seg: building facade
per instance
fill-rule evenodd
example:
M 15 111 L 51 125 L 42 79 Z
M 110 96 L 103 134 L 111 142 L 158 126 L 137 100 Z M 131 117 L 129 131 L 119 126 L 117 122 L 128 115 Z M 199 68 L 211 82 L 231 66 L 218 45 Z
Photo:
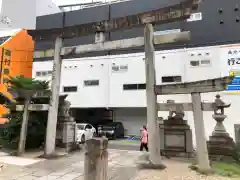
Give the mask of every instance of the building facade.
M 8 81 L 9 77 L 12 77 L 22 75 L 26 77 L 32 77 L 32 69 L 33 59 L 32 59 L 34 48 L 34 42 L 32 39 L 25 30 L 19 30 L 15 30 L 6 32 L 2 34 L 2 37 L 0 37 L 1 42 L 0 47 L 0 93 L 1 93 L 8 98 L 13 99 L 12 95 L 8 92 Z M 5 114 L 9 112 L 9 110 L 4 106 L 0 104 L 0 124 L 3 123 L 1 117 Z
M 68 99 L 71 103 L 71 108 L 81 109 L 90 108 L 94 109 L 99 108 L 108 108 L 113 110 L 114 114 L 114 121 L 122 121 L 127 130 L 127 135 L 139 135 L 139 130 L 142 125 L 146 124 L 146 96 L 145 65 L 143 53 L 130 54 L 82 58 L 66 59 L 63 61 L 60 91 L 63 94 L 68 94 Z M 156 57 L 155 61 L 157 85 L 170 83 L 183 82 L 188 82 L 227 76 L 231 70 L 240 70 L 237 64 L 229 66 L 227 61 L 231 58 L 240 58 L 240 44 L 232 44 L 234 45 L 211 46 L 207 47 L 176 49 L 176 50 L 156 51 Z M 234 101 L 240 100 L 240 96 L 236 94 L 229 94 L 227 91 L 221 92 L 224 100 L 232 102 L 232 107 L 227 111 L 230 121 L 226 120 L 226 126 L 233 134 L 233 124 L 239 121 L 236 114 L 239 103 Z M 45 61 L 43 62 L 34 62 L 33 67 L 33 76 L 42 80 L 51 80 L 52 61 Z M 170 95 L 168 96 L 158 96 L 158 102 L 166 102 L 167 99 L 173 99 L 177 102 L 190 102 L 190 95 Z M 207 133 L 211 133 L 215 123 L 210 114 L 206 111 L 205 116 Z M 202 101 L 214 101 L 214 97 L 215 93 L 202 94 Z M 186 117 L 193 126 L 193 117 L 189 111 Z M 161 112 L 160 116 L 167 117 L 167 112 Z M 235 51 L 236 55 L 228 54 Z
M 63 61 L 60 92 L 64 94 L 69 94 L 68 99 L 71 103 L 72 108 L 75 109 L 76 120 L 92 121 L 93 113 L 85 113 L 91 110 L 96 112 L 100 109 L 111 110 L 112 114 L 112 120 L 123 122 L 127 135 L 139 135 L 141 126 L 146 124 L 146 89 L 143 46 L 138 48 L 83 54 L 79 56 L 66 57 Z M 191 31 L 191 41 L 183 43 L 176 43 L 156 46 L 156 57 L 155 61 L 157 84 L 163 84 L 181 82 L 187 82 L 222 77 L 228 75 L 231 70 L 240 71 L 240 67 L 238 63 L 240 56 L 240 24 L 239 19 L 240 13 L 238 1 L 234 0 L 227 2 L 223 0 L 202 1 L 197 12 L 194 12 L 188 20 L 159 26 L 159 25 L 154 26 L 157 33 L 167 33 L 170 31 Z M 98 21 L 130 14 L 147 11 L 171 3 L 175 1 L 152 1 L 134 0 L 132 1 L 122 2 L 95 7 L 69 12 L 56 14 L 51 17 L 40 17 L 37 22 L 37 27 L 42 28 L 51 28 Z M 229 94 L 225 92 L 220 93 L 225 101 L 232 103 L 232 107 L 226 111 L 228 118 L 225 122 L 225 126 L 233 138 L 234 136 L 234 124 L 239 122 L 237 110 L 238 111 L 240 96 L 236 94 Z M 35 59 L 33 66 L 33 76 L 38 79 L 47 80 L 51 80 L 52 62 L 52 58 L 45 57 L 44 52 L 42 57 Z M 106 33 L 106 40 L 115 40 L 143 36 L 143 27 L 116 32 Z M 94 40 L 94 35 L 64 40 L 64 46 L 69 46 L 85 44 L 91 44 Z M 215 125 L 215 121 L 212 118 L 212 112 L 204 112 L 204 118 L 207 138 L 211 133 Z M 166 102 L 167 99 L 173 99 L 177 102 L 190 102 L 190 95 L 172 95 L 170 96 L 158 96 L 158 102 Z M 43 50 L 53 48 L 54 42 L 43 42 L 36 42 L 35 50 Z M 202 101 L 214 101 L 215 93 L 202 94 Z M 192 112 L 187 112 L 185 117 L 194 131 L 193 120 Z M 54 24 L 50 24 L 46 22 L 53 18 L 57 19 L 61 17 L 65 18 L 64 25 L 58 21 Z M 167 112 L 160 112 L 159 116 L 167 118 Z M 229 59 L 235 59 L 233 63 L 229 63 Z M 95 117 L 95 120 L 101 118 L 102 117 Z M 73 17 L 85 17 L 78 19 Z
M 21 29 L 1 29 L 0 32 L 0 93 L 7 97 L 8 99 L 12 101 L 14 100 L 12 94 L 8 92 L 8 87 L 7 83 L 9 77 L 12 77 L 22 75 L 31 79 L 32 75 L 33 54 L 34 50 L 34 42 L 31 36 L 25 30 Z M 36 15 L 38 16 L 47 15 L 55 13 L 61 12 L 60 8 L 53 3 L 49 0 L 37 0 L 35 6 L 36 4 Z M 0 124 L 6 123 L 6 119 L 1 117 L 9 112 L 9 109 L 4 106 L 0 104 Z M 7 4 L 3 4 L 7 6 L 4 8 L 8 8 Z M 22 8 L 22 5 L 19 7 L 17 8 Z

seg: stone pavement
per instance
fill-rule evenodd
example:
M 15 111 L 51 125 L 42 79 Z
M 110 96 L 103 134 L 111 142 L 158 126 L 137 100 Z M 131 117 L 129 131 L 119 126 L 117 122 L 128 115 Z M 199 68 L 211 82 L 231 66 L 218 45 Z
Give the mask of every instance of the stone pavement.
M 83 180 L 84 166 L 84 152 L 76 152 L 74 153 L 57 159 L 51 160 L 46 160 L 27 166 L 21 166 L 9 165 L 7 163 L 0 173 L 0 180 Z M 135 163 L 137 159 L 141 152 L 133 151 L 109 150 L 109 155 L 108 172 L 109 180 L 129 180 L 136 175 L 137 169 Z
M 227 178 L 221 178 L 214 176 L 206 177 L 199 175 L 192 171 L 188 169 L 189 162 L 181 160 L 164 159 L 164 163 L 168 168 L 162 171 L 158 170 L 141 170 L 137 169 L 136 164 L 137 160 L 141 154 L 141 152 L 135 151 L 120 150 L 116 150 L 110 149 L 109 153 L 108 174 L 109 180 L 231 180 Z M 84 172 L 84 152 L 76 152 L 74 153 L 57 159 L 40 161 L 34 164 L 26 166 L 7 165 L 1 170 L 0 168 L 0 180 L 84 180 L 83 174 Z

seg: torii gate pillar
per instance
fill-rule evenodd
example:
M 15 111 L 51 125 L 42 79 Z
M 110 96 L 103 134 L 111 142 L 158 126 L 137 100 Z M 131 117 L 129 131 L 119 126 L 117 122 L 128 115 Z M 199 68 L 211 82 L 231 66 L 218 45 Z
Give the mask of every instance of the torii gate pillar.
M 150 163 L 157 166 L 162 164 L 160 153 L 160 144 L 159 127 L 157 121 L 158 114 L 157 105 L 157 96 L 154 89 L 156 84 L 155 69 L 155 57 L 153 39 L 153 35 L 154 31 L 153 29 L 153 25 L 149 23 L 147 23 L 144 29 L 145 53 L 146 83 L 146 92 L 147 114 L 147 121 L 149 136 L 148 134 L 149 140 L 149 153 L 150 151 L 149 157 Z
M 208 152 L 206 141 L 204 124 L 203 117 L 202 105 L 201 100 L 201 94 L 198 92 L 193 92 L 195 93 L 191 93 L 192 101 L 193 112 L 194 120 L 195 132 L 196 138 L 197 156 L 198 165 L 200 170 L 206 172 L 204 171 L 208 171 L 211 169 L 209 161 Z

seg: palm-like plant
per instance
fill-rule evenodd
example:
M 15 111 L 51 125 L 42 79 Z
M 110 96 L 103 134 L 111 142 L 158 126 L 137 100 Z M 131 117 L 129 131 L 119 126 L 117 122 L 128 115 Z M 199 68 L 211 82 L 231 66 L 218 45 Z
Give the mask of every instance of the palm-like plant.
M 19 144 L 18 149 L 18 155 L 20 155 L 24 153 L 25 149 L 28 122 L 29 112 L 28 110 L 29 106 L 32 96 L 38 92 L 43 91 L 47 91 L 49 88 L 49 82 L 47 81 L 41 81 L 30 78 L 26 78 L 23 76 L 19 76 L 15 77 L 10 77 L 9 80 L 10 89 L 15 92 L 16 92 L 18 97 L 23 97 L 25 102 L 24 101 L 24 106 L 23 119 L 21 128 Z
M 43 91 L 49 89 L 49 83 L 48 81 L 44 81 L 36 80 L 32 78 L 26 78 L 23 76 L 19 76 L 15 77 L 11 77 L 9 78 L 10 88 L 17 91 L 22 90 L 26 91 L 30 91 L 32 90 L 37 92 L 38 91 Z

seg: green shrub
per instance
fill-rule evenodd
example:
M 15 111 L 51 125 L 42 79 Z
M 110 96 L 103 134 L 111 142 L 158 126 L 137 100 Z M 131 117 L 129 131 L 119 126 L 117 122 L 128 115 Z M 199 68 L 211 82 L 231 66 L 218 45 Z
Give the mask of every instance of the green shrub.
M 6 117 L 9 118 L 9 123 L 5 125 L 1 129 L 0 135 L 1 141 L 0 140 L 2 147 L 12 149 L 17 149 L 18 144 L 19 140 L 20 131 L 22 119 L 22 113 L 20 112 L 16 112 Z
M 240 165 L 236 163 L 224 162 L 215 162 L 213 165 L 213 167 L 216 173 L 221 176 L 234 177 L 239 177 L 240 175 Z
M 232 154 L 233 159 L 237 162 L 240 163 L 240 143 L 237 143 L 234 147 Z
M 26 149 L 31 149 L 38 148 L 44 143 L 45 139 L 46 128 L 47 116 L 46 112 L 31 112 L 29 117 L 28 128 L 26 143 Z M 0 142 L 4 148 L 11 149 L 17 149 L 20 136 L 20 132 L 22 120 L 22 112 L 12 112 L 8 117 L 10 122 L 0 129 Z

